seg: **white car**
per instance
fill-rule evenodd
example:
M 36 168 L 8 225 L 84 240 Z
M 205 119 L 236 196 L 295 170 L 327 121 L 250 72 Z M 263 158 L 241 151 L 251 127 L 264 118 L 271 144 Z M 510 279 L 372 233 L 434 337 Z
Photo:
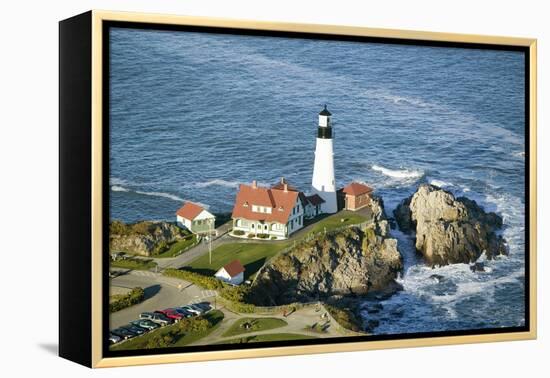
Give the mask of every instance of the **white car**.
M 179 308 L 181 308 L 186 311 L 187 311 L 196 315 L 201 315 L 205 312 L 195 306 L 191 305 L 184 305 Z
M 115 344 L 121 341 L 122 340 L 121 337 L 118 336 L 113 334 L 114 333 L 110 333 L 109 338 L 109 343 L 111 344 Z

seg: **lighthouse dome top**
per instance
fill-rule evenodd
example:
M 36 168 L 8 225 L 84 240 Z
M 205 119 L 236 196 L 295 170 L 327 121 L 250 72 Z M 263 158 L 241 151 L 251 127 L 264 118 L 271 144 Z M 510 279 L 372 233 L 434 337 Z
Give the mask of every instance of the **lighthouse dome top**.
M 327 105 L 324 105 L 324 109 L 318 114 L 320 115 L 325 116 L 329 116 L 333 115 L 327 110 Z

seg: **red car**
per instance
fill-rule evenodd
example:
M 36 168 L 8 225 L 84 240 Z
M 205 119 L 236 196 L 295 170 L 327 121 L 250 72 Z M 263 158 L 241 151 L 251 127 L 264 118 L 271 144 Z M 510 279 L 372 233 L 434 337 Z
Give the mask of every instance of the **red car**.
M 160 313 L 167 317 L 167 318 L 172 319 L 175 321 L 178 321 L 184 318 L 184 314 L 183 316 L 182 314 L 177 312 L 176 310 L 172 308 L 168 308 L 168 309 L 157 311 L 156 312 Z

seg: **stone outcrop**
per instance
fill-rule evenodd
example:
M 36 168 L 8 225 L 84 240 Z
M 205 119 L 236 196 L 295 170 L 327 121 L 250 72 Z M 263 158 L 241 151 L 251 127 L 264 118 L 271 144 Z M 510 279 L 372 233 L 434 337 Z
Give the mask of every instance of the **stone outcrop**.
M 402 267 L 402 260 L 397 248 L 397 240 L 386 237 L 389 227 L 385 217 L 381 201 L 374 201 L 371 205 L 374 220 L 372 224 L 363 228 L 353 227 L 319 236 L 275 257 L 260 270 L 251 287 L 249 299 L 253 304 L 267 306 L 327 299 L 336 296 L 352 296 L 397 289 L 397 285 L 394 280 Z
M 462 197 L 455 198 L 453 194 L 433 185 L 422 184 L 412 196 L 404 200 L 394 211 L 394 215 L 401 231 L 416 234 L 416 249 L 424 256 L 426 263 L 433 266 L 457 263 L 470 263 L 476 261 L 484 252 L 489 260 L 497 255 L 506 254 L 507 250 L 505 240 L 495 232 L 502 227 L 502 218 L 493 212 L 486 213 L 475 201 Z
M 123 252 L 137 255 L 150 256 L 160 252 L 171 244 L 185 237 L 186 235 L 183 230 L 173 223 L 165 222 L 153 222 L 145 221 L 127 225 L 118 221 L 114 221 L 110 224 L 109 245 L 109 249 L 111 253 L 118 252 Z

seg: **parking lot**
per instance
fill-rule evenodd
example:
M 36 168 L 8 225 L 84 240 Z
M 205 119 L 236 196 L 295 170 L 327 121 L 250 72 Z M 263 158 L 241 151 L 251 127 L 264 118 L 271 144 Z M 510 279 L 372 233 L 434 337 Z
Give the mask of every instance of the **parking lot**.
M 185 304 L 207 301 L 216 293 L 209 290 L 204 290 L 194 285 L 181 280 L 165 277 L 157 273 L 146 271 L 129 271 L 109 280 L 112 288 L 127 288 L 142 287 L 145 291 L 145 300 L 138 304 L 111 314 L 110 315 L 110 329 L 115 329 L 139 318 L 140 313 L 181 306 Z

